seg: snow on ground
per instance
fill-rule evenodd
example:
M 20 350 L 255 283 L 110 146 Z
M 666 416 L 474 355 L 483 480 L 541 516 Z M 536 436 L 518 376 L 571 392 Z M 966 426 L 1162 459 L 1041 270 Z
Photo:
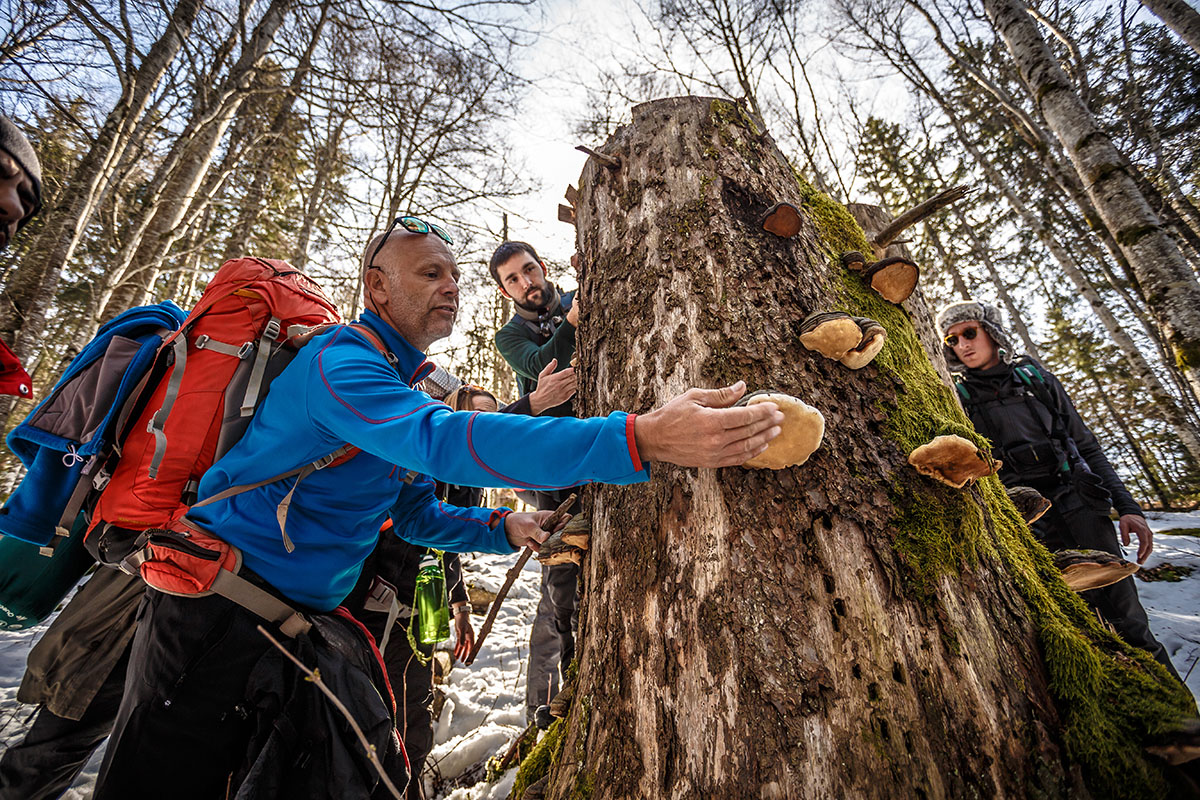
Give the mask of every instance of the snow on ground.
M 513 586 L 473 667 L 455 666 L 444 688 L 447 697 L 440 718 L 435 724 L 435 746 L 428 763 L 445 779 L 452 778 L 489 756 L 503 752 L 524 726 L 525 666 L 529 631 L 538 601 L 540 567 L 532 560 Z M 1200 535 L 1171 535 L 1171 530 L 1200 529 L 1200 513 L 1148 512 L 1147 517 L 1156 533 L 1155 550 L 1145 566 L 1151 568 L 1165 562 L 1194 568 L 1194 573 L 1178 582 L 1137 582 L 1138 591 L 1149 615 L 1152 630 L 1166 648 L 1181 675 L 1188 675 L 1187 685 L 1200 698 L 1200 668 L 1192 669 L 1200 659 Z M 28 652 L 45 627 L 45 623 L 25 632 L 0 632 L 0 744 L 19 741 L 31 719 L 31 709 L 14 701 Z M 464 572 L 469 583 L 494 591 L 500 588 L 513 557 L 477 555 L 464 557 Z M 444 800 L 504 800 L 515 778 L 515 770 L 509 770 L 496 784 L 479 783 L 440 794 Z M 83 800 L 88 796 L 99 766 L 99 753 L 66 796 L 66 800 Z M 483 617 L 472 616 L 477 634 Z M 1136 540 L 1126 551 L 1128 558 L 1136 552 Z

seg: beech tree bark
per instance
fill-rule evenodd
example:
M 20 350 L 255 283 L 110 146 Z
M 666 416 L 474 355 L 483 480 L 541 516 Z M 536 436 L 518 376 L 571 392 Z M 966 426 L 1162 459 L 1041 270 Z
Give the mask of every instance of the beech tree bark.
M 1170 789 L 1164 771 L 1141 755 L 1140 738 L 1195 708 L 1189 693 L 1147 656 L 1108 634 L 1062 582 L 993 477 L 960 492 L 920 476 L 906 462 L 907 453 L 938 433 L 976 436 L 924 353 L 908 311 L 885 302 L 839 266 L 842 251 L 870 249 L 847 210 L 798 180 L 740 106 L 706 98 L 675 98 L 635 106 L 631 124 L 617 131 L 601 151 L 621 160 L 617 170 L 590 160 L 580 180 L 577 213 L 583 315 L 578 346 L 582 412 L 649 409 L 691 386 L 720 386 L 744 378 L 752 388 L 790 393 L 819 408 L 826 417 L 825 442 L 807 464 L 782 470 L 691 470 L 655 463 L 649 485 L 597 488 L 586 501 L 594 533 L 581 572 L 584 585 L 578 672 L 568 718 L 552 727 L 539 747 L 550 753 L 546 798 L 990 797 L 1157 796 Z M 888 329 L 888 342 L 873 364 L 855 372 L 798 345 L 797 328 L 809 313 L 838 309 L 875 318 Z M 807 220 L 798 237 L 786 240 L 762 231 L 758 219 L 780 200 L 797 205 Z M 517 778 L 517 791 L 540 778 L 532 755 Z
M 46 210 L 44 227 L 29 253 L 21 262 L 11 279 L 0 292 L 0 339 L 10 343 L 23 361 L 33 354 L 44 331 L 46 315 L 64 265 L 70 260 L 118 162 L 133 138 L 132 133 L 142 117 L 154 91 L 175 59 L 203 4 L 202 0 L 180 0 L 174 7 L 161 36 L 149 48 L 139 66 L 128 75 L 121 75 L 122 93 L 105 120 L 91 148 L 65 183 L 59 202 Z
M 1048 125 L 1057 137 L 1084 183 L 1085 191 L 1136 275 L 1151 310 L 1166 333 L 1177 362 L 1190 384 L 1200 392 L 1200 284 L 1181 252 L 1139 190 L 1129 163 L 1096 123 L 1051 52 L 1022 0 L 984 0 L 985 11 L 1005 42 Z
M 1185 0 L 1139 0 L 1140 4 L 1147 8 L 1191 47 L 1200 55 L 1200 13 Z

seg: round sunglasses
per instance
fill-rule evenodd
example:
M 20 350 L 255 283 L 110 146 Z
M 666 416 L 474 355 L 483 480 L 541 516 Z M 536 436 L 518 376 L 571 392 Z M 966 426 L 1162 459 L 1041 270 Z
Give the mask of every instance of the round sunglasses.
M 944 343 L 952 349 L 958 346 L 960 337 L 969 341 L 975 339 L 980 329 L 974 326 L 965 329 L 959 334 L 952 334 L 944 337 Z

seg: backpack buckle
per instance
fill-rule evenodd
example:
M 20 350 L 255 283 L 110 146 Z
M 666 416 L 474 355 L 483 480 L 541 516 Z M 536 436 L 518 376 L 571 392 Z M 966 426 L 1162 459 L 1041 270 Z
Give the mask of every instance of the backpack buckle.
M 314 469 L 315 470 L 321 470 L 327 467 L 341 455 L 340 453 L 331 453 L 311 463 Z

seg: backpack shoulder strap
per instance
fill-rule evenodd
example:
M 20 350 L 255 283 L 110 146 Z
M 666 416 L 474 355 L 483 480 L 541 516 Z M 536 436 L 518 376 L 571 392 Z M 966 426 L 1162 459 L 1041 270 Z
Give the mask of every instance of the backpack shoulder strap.
M 290 478 L 295 477 L 296 481 L 276 508 L 276 515 L 286 551 L 290 553 L 296 548 L 286 531 L 286 522 L 291 503 L 297 488 L 305 478 L 317 471 L 345 463 L 355 457 L 362 450 L 348 443 L 324 457 L 257 482 L 232 486 L 191 506 L 197 508 Z M 349 323 L 361 334 L 394 365 L 395 356 L 388 349 L 380 337 L 365 325 Z

